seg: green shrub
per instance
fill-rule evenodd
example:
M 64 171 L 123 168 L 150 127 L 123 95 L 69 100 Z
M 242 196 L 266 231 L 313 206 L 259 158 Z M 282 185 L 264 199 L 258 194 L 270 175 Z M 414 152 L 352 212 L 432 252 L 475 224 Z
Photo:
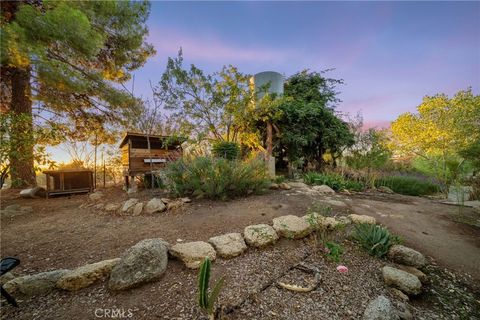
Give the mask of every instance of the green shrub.
M 311 185 L 326 185 L 336 191 L 341 191 L 339 190 L 345 189 L 357 191 L 360 191 L 364 189 L 364 185 L 359 181 L 349 180 L 346 179 L 340 175 L 331 173 L 325 174 L 320 173 L 316 172 L 306 172 L 303 177 L 305 183 Z
M 221 141 L 216 143 L 213 146 L 212 151 L 215 157 L 224 158 L 229 160 L 233 160 L 238 158 L 240 153 L 240 148 L 238 144 L 234 142 Z
M 419 179 L 415 177 L 409 176 L 389 176 L 378 179 L 375 183 L 376 187 L 383 186 L 387 186 L 395 192 L 400 194 L 416 196 L 425 195 L 436 193 L 441 191 L 440 186 L 431 182 Z
M 259 160 L 242 161 L 238 160 L 227 160 L 222 158 L 200 157 L 189 159 L 184 159 L 171 163 L 167 168 L 167 175 L 169 182 L 169 186 L 172 192 L 178 195 L 191 195 L 215 199 L 225 199 L 240 196 L 248 195 L 252 193 L 258 193 L 267 188 L 269 184 L 269 178 L 264 163 Z
M 386 255 L 391 246 L 399 242 L 398 238 L 390 235 L 389 231 L 385 228 L 378 225 L 368 224 L 360 224 L 356 225 L 352 235 L 355 240 L 359 242 L 362 247 L 372 256 L 381 257 Z
M 343 249 L 341 245 L 334 242 L 326 242 L 325 245 L 326 249 L 328 249 L 326 256 L 331 260 L 335 262 L 339 262 L 340 260 L 340 258 L 343 253 Z
M 223 277 L 218 281 L 211 292 L 209 294 L 209 285 L 211 269 L 211 262 L 209 258 L 205 257 L 204 261 L 201 263 L 198 275 L 198 301 L 200 308 L 208 314 L 210 319 L 215 319 L 215 304 L 221 289 L 223 286 Z

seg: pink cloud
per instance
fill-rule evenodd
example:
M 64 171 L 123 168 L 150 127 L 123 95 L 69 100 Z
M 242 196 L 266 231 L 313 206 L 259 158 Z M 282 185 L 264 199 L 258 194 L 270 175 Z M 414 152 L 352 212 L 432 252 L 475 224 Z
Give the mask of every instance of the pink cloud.
M 157 29 L 152 28 L 150 32 L 149 40 L 155 47 L 159 55 L 163 56 L 167 55 L 169 56 L 176 55 L 180 47 L 181 47 L 185 55 L 190 59 L 227 63 L 232 63 L 240 61 L 265 62 L 278 62 L 287 61 L 291 56 L 292 52 L 288 52 L 283 50 L 276 50 L 269 48 L 256 47 L 252 48 L 235 45 L 226 42 L 215 36 L 209 35 L 192 35 L 179 32 L 175 30 Z

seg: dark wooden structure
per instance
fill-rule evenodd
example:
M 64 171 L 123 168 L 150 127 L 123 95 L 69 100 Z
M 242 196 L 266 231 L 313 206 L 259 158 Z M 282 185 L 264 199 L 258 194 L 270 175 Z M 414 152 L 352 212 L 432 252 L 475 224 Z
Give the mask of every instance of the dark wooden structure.
M 166 136 L 150 135 L 147 140 L 147 135 L 138 133 L 127 132 L 119 145 L 122 155 L 122 163 L 126 186 L 129 187 L 129 177 L 133 178 L 138 175 L 151 174 L 151 171 L 155 171 L 165 167 L 168 162 L 175 161 L 179 159 L 182 155 L 182 151 L 181 144 L 186 140 L 179 138 Z M 150 144 L 150 150 L 148 149 L 148 139 Z
M 86 169 L 66 169 L 64 170 L 50 170 L 42 172 L 46 175 L 46 192 L 47 198 L 52 195 L 66 194 L 81 193 L 85 193 L 92 192 L 94 188 L 93 185 L 93 171 Z

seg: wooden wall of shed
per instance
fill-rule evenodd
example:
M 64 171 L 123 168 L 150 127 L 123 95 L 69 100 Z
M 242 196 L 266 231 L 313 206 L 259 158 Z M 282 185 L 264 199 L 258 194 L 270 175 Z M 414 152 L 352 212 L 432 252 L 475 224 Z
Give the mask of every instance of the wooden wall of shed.
M 122 166 L 127 167 L 129 166 L 129 146 L 130 145 L 126 144 L 121 148 L 121 160 Z
M 129 170 L 135 172 L 146 172 L 151 170 L 150 163 L 145 163 L 144 160 L 152 158 L 153 159 L 166 159 L 167 163 L 173 161 L 178 160 L 182 154 L 181 150 L 151 149 L 151 156 L 148 149 L 139 149 L 131 148 L 130 151 L 129 166 Z M 153 163 L 153 170 L 157 169 L 162 168 L 167 164 L 165 163 Z

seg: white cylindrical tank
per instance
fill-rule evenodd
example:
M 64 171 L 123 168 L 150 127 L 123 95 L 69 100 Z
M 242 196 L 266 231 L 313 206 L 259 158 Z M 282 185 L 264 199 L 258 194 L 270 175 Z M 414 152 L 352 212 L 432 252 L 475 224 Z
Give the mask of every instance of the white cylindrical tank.
M 283 94 L 284 90 L 284 79 L 283 75 L 277 72 L 271 71 L 264 71 L 266 72 L 261 72 L 254 75 L 253 79 L 255 87 L 255 91 L 257 92 L 257 97 L 260 98 L 263 96 L 262 87 L 269 84 L 268 92 L 270 93 Z

